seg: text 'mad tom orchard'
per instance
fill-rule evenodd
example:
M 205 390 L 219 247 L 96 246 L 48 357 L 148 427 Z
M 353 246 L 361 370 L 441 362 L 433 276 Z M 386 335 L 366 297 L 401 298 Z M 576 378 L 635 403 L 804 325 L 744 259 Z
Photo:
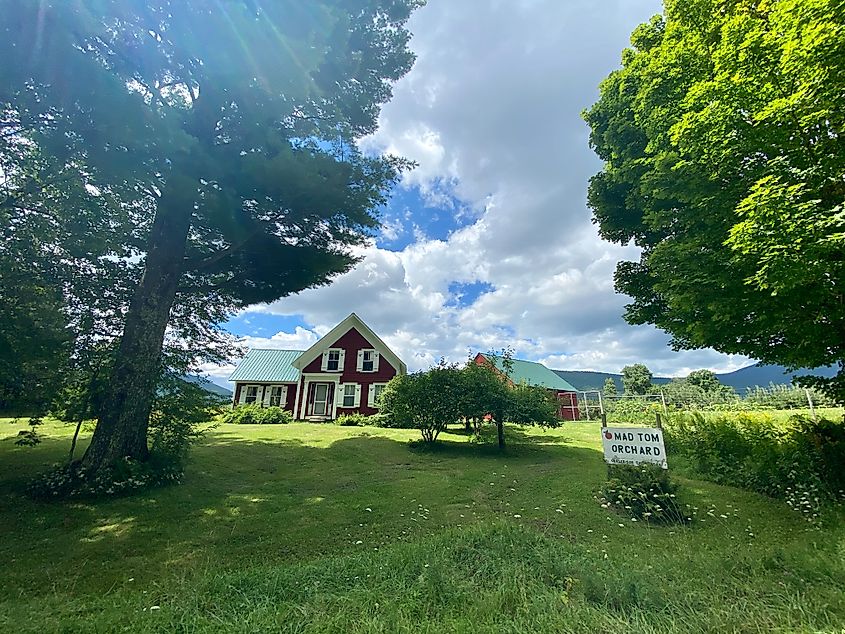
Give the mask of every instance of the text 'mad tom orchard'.
M 606 463 L 614 465 L 638 465 L 644 463 L 657 464 L 664 469 L 668 469 L 662 429 L 656 428 L 634 428 L 603 427 L 601 431 L 604 456 Z

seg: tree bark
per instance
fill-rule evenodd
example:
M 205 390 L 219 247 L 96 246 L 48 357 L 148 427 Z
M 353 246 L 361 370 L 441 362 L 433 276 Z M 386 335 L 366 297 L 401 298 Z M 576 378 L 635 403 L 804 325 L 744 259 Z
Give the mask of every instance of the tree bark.
M 498 445 L 499 449 L 504 449 L 505 445 L 504 430 L 504 421 L 503 416 L 501 412 L 496 414 L 496 418 L 498 441 Z
M 125 457 L 143 461 L 148 457 L 147 434 L 149 418 L 156 387 L 161 371 L 161 354 L 166 328 L 182 272 L 197 185 L 191 178 L 175 176 L 170 179 L 159 200 L 155 220 L 149 237 L 144 272 L 129 307 L 104 406 L 90 444 L 82 460 L 83 467 L 97 471 Z

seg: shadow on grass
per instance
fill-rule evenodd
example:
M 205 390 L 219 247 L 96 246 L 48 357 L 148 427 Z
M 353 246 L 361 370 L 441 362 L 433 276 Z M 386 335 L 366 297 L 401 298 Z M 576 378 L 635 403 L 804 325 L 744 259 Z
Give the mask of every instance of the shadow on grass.
M 567 445 L 572 439 L 556 435 L 540 435 L 536 433 L 528 433 L 526 429 L 521 427 L 507 426 L 505 432 L 505 447 L 500 450 L 495 428 L 485 428 L 480 435 L 460 429 L 450 428 L 441 433 L 435 443 L 426 443 L 420 439 L 411 441 L 408 446 L 412 451 L 424 454 L 447 455 L 466 457 L 495 458 L 504 459 L 542 454 L 545 448 L 551 445 Z M 456 436 L 464 440 L 452 440 Z
M 0 558 L 11 562 L 0 581 L 0 591 L 40 595 L 84 585 L 87 591 L 105 590 L 129 577 L 150 582 L 165 574 L 180 574 L 211 565 L 227 568 L 257 561 L 309 560 L 366 539 L 383 546 L 398 535 L 430 530 L 424 523 L 412 524 L 409 519 L 419 504 L 442 513 L 442 527 L 459 521 L 471 506 L 484 518 L 507 496 L 506 489 L 491 488 L 489 473 L 503 464 L 516 475 L 566 480 L 565 473 L 577 473 L 586 482 L 603 477 L 602 455 L 593 450 L 539 443 L 520 429 L 509 429 L 507 450 L 502 454 L 494 443 L 444 440 L 429 452 L 410 448 L 407 442 L 373 435 L 342 438 L 325 447 L 310 446 L 296 438 L 246 439 L 228 430 L 212 430 L 193 451 L 183 485 L 142 492 L 130 497 L 96 501 L 35 502 L 22 495 L 24 482 L 50 464 L 65 459 L 70 439 L 47 438 L 36 448 L 15 447 L 11 442 L 0 442 L 0 521 L 5 537 L 0 542 Z M 54 579 L 54 591 L 42 579 Z M 80 456 L 88 442 L 86 438 L 78 449 Z

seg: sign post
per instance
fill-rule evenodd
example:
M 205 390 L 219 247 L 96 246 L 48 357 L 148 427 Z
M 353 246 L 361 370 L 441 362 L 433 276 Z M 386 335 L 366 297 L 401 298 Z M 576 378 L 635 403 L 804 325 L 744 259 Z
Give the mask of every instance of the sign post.
M 611 465 L 638 465 L 644 463 L 656 464 L 664 469 L 668 469 L 662 428 L 620 428 L 603 426 L 601 431 L 605 462 Z

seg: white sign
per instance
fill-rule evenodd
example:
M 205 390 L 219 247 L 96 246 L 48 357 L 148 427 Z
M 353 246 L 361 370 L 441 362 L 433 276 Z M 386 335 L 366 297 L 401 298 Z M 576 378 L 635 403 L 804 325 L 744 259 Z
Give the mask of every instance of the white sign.
M 605 462 L 609 464 L 620 465 L 637 465 L 643 463 L 651 463 L 660 465 L 664 470 L 668 468 L 662 430 L 658 428 L 616 428 L 604 427 L 601 431 Z

